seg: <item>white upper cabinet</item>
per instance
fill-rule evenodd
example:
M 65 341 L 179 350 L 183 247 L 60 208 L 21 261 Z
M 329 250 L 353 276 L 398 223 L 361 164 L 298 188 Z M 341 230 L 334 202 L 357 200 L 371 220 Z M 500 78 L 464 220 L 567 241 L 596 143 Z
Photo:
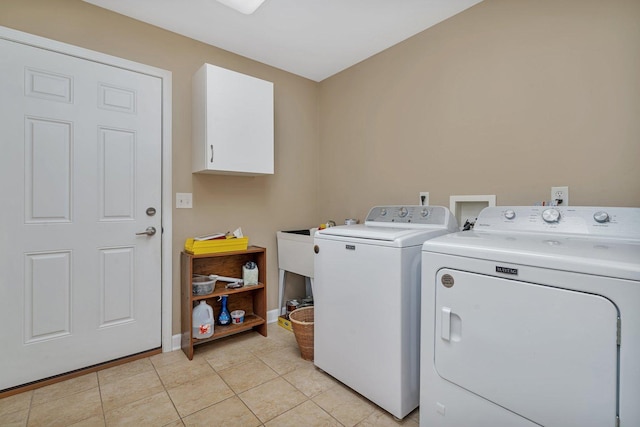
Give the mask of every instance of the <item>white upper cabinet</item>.
M 205 63 L 193 76 L 192 85 L 193 90 L 192 129 L 192 162 L 193 172 L 245 175 L 274 174 L 274 116 L 273 83 Z

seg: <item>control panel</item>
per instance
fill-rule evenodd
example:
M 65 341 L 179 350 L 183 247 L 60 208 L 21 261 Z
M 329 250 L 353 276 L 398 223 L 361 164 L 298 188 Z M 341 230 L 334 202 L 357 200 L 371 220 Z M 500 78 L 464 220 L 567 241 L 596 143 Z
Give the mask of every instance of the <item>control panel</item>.
M 557 233 L 593 235 L 633 239 L 640 239 L 640 208 L 602 207 L 570 207 L 519 206 L 515 207 L 493 207 L 485 208 L 479 215 L 473 230 L 482 231 L 495 231 Z
M 439 206 L 376 206 L 371 209 L 366 218 L 365 225 L 377 225 L 408 224 L 417 225 L 421 224 L 438 225 L 447 225 L 450 220 L 450 214 L 447 208 Z

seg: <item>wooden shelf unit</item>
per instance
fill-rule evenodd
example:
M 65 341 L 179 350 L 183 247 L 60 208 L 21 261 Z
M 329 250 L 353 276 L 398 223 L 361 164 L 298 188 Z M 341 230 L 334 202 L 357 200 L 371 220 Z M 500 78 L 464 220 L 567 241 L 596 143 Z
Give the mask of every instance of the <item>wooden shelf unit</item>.
M 267 333 L 266 312 L 266 249 L 261 247 L 249 246 L 247 250 L 198 255 L 193 255 L 186 252 L 181 252 L 181 333 L 181 346 L 188 358 L 192 360 L 195 346 L 237 333 L 253 329 L 266 337 Z M 192 331 L 192 315 L 194 306 L 204 299 L 213 308 L 215 321 L 220 312 L 221 302 L 217 300 L 223 295 L 228 295 L 227 306 L 229 312 L 236 310 L 245 310 L 245 318 L 243 324 L 232 324 L 224 326 L 214 324 L 214 333 L 212 337 L 204 339 L 193 338 Z M 226 289 L 227 282 L 218 281 L 212 293 L 205 295 L 193 295 L 192 288 L 192 278 L 194 274 L 205 275 L 213 274 L 230 277 L 242 278 L 242 266 L 249 261 L 257 263 L 259 284 L 235 289 Z

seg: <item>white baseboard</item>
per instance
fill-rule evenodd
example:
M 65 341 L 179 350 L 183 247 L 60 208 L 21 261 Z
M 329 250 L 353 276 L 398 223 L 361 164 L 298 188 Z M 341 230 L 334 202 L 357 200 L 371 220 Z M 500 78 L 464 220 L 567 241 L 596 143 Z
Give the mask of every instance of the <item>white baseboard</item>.
M 274 309 L 267 312 L 267 323 L 274 323 L 278 321 L 278 309 Z
M 278 309 L 274 309 L 267 312 L 267 322 L 268 324 L 272 323 L 276 323 L 278 320 Z M 177 334 L 172 336 L 172 350 L 170 351 L 173 351 L 181 349 L 181 334 Z
M 181 349 L 181 334 L 177 334 L 172 336 L 172 350 L 170 351 L 173 351 Z

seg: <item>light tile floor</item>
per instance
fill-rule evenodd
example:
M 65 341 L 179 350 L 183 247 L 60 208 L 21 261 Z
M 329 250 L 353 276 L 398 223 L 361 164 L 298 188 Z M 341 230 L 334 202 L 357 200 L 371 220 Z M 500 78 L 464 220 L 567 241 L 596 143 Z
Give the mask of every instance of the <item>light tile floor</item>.
M 196 347 L 194 359 L 190 362 L 182 351 L 161 354 L 9 397 L 0 400 L 0 426 L 232 426 L 236 427 L 317 426 L 397 426 L 418 427 L 418 409 L 399 422 L 382 409 L 318 369 L 310 362 L 301 359 L 294 335 L 275 324 L 268 325 L 268 339 L 254 332 L 248 332 Z

